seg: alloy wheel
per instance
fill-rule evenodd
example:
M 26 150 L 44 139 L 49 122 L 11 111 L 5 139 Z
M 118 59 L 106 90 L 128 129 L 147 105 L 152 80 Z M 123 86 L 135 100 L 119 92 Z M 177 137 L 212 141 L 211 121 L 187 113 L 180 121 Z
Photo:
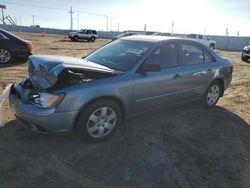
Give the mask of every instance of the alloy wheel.
M 216 84 L 212 86 L 209 90 L 207 96 L 207 104 L 211 106 L 215 104 L 217 101 L 219 97 L 220 91 L 220 89 L 218 85 Z
M 0 64 L 4 64 L 9 62 L 11 57 L 10 53 L 6 50 L 4 49 L 0 49 Z

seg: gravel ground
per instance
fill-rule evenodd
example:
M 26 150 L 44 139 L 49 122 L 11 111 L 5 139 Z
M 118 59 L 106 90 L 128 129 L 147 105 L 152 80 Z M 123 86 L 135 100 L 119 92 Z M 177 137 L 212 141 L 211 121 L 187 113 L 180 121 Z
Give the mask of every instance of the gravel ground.
M 152 112 L 127 120 L 119 129 L 112 139 L 100 144 L 88 144 L 73 135 L 37 135 L 21 128 L 18 124 L 8 108 L 5 104 L 7 125 L 0 129 L 0 188 L 19 187 L 54 187 L 115 187 L 149 187 L 169 187 L 173 188 L 206 187 L 213 188 L 234 187 L 245 188 L 250 187 L 250 126 L 250 65 L 240 62 L 240 52 L 231 52 L 219 51 L 220 54 L 233 60 L 235 64 L 233 83 L 215 108 L 208 110 L 201 109 L 195 104 Z M 54 54 L 81 57 L 111 41 L 100 39 L 93 43 L 85 42 L 63 42 L 63 36 L 55 35 L 47 35 L 44 39 L 37 34 L 17 33 L 21 37 L 32 41 L 34 46 L 33 54 Z M 27 64 L 23 62 L 17 62 L 0 68 L 0 86 L 20 80 L 27 74 L 26 70 Z

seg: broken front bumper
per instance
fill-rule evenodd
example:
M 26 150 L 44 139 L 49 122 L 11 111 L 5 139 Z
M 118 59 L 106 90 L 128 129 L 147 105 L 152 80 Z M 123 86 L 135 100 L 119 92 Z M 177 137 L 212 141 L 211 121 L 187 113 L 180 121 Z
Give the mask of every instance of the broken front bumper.
M 77 113 L 77 111 L 58 112 L 54 109 L 49 109 L 38 107 L 32 104 L 27 102 L 25 94 L 25 89 L 19 84 L 13 84 L 9 96 L 9 102 L 12 110 L 18 122 L 25 128 L 38 133 L 46 134 L 50 132 L 57 133 L 64 132 L 68 132 L 73 130 L 75 118 Z

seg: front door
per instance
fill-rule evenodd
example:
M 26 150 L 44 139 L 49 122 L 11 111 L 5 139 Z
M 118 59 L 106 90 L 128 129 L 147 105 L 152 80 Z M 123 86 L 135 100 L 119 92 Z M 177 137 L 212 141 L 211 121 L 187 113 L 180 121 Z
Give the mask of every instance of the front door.
M 156 63 L 161 65 L 161 70 L 157 72 L 139 72 L 135 73 L 134 80 L 134 109 L 136 113 L 144 112 L 147 111 L 165 106 L 173 105 L 179 103 L 183 100 L 183 96 L 181 94 L 183 91 L 181 75 L 182 73 L 182 69 L 178 63 L 178 49 L 176 43 L 170 41 L 160 46 L 150 54 L 144 63 L 152 64 Z

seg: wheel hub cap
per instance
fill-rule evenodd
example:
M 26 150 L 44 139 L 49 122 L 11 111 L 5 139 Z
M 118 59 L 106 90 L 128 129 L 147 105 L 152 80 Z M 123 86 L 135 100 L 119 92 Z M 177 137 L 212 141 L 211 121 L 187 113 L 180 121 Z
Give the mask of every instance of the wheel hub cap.
M 220 90 L 218 85 L 213 85 L 209 90 L 207 96 L 207 101 L 208 105 L 212 105 L 218 100 L 219 96 L 219 92 Z
M 116 115 L 115 111 L 111 108 L 107 107 L 102 107 L 93 112 L 90 116 L 87 123 L 87 130 L 88 132 L 92 137 L 99 138 L 103 137 L 107 135 L 112 131 L 115 126 L 116 122 Z
M 3 49 L 0 49 L 0 63 L 3 63 L 1 64 L 6 63 L 10 60 L 10 54 L 7 50 Z

